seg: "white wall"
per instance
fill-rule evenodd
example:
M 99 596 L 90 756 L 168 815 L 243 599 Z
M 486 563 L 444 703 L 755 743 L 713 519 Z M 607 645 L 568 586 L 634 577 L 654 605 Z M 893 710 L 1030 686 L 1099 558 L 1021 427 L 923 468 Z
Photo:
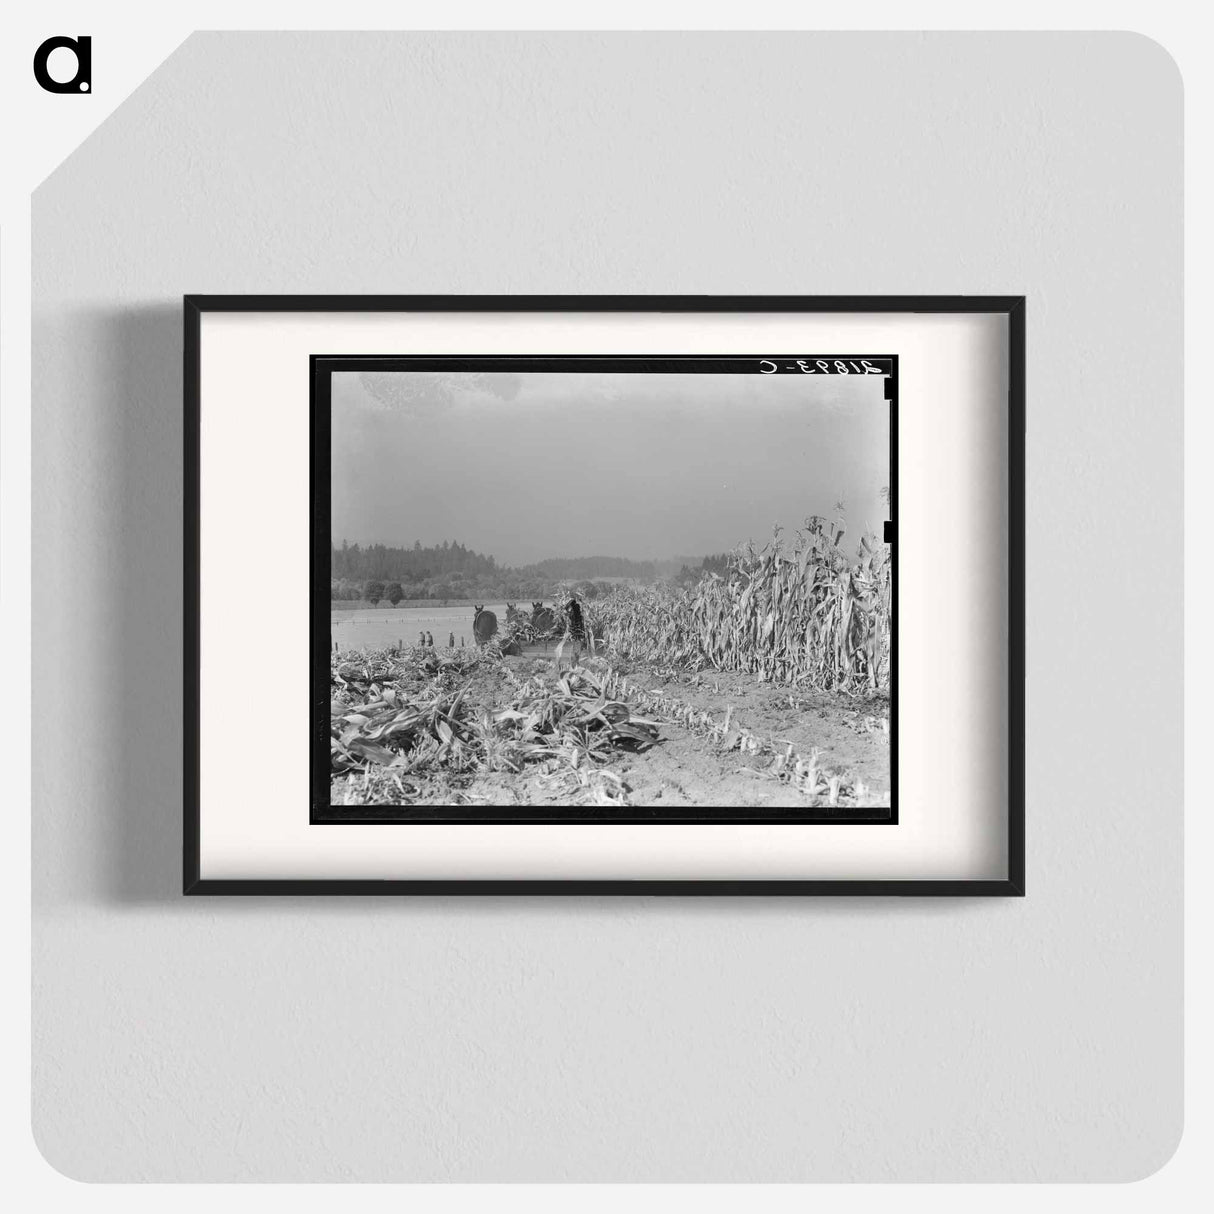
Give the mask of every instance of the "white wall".
M 35 689 L 34 1130 L 46 1158 L 70 1176 L 98 1180 L 1129 1180 L 1160 1167 L 1181 1134 L 1181 696 L 1180 79 L 1166 52 L 1133 35 L 195 35 L 34 194 Z M 1027 293 L 1029 300 L 1028 898 L 1016 901 L 523 899 L 185 901 L 180 898 L 181 430 L 180 296 L 184 292 Z M 236 656 L 233 713 L 274 688 L 261 655 Z

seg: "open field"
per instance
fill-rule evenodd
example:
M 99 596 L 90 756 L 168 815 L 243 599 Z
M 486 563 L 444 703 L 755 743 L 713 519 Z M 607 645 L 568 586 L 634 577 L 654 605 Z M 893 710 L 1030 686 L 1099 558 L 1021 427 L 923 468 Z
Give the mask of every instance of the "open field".
M 394 647 L 401 641 L 406 647 L 417 644 L 419 631 L 426 630 L 433 634 L 436 647 L 446 647 L 451 632 L 455 634 L 455 647 L 473 645 L 473 603 L 463 603 L 443 606 L 440 602 L 423 602 L 413 607 L 401 604 L 394 608 L 353 610 L 331 610 L 331 637 L 339 650 L 373 650 Z M 504 625 L 506 617 L 505 603 L 485 604 L 496 615 L 500 626 Z M 530 609 L 530 603 L 518 605 Z
M 475 600 L 468 598 L 434 599 L 422 598 L 420 599 L 403 599 L 394 605 L 387 600 L 381 600 L 374 605 L 364 600 L 331 600 L 331 611 L 333 615 L 368 613 L 381 613 L 415 608 L 471 606 Z

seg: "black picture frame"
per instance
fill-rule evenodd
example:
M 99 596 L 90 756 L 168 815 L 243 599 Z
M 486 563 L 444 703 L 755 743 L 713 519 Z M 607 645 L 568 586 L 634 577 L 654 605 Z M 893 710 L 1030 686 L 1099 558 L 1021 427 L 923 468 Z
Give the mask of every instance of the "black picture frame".
M 192 895 L 551 895 L 1021 896 L 1025 894 L 1024 713 L 1024 670 L 1025 300 L 1024 296 L 444 296 L 185 295 L 183 302 L 184 334 L 184 718 L 183 894 Z M 527 880 L 203 879 L 200 870 L 200 480 L 201 322 L 206 312 L 559 312 L 980 313 L 1005 315 L 1008 328 L 1008 667 L 1007 874 L 1000 880 Z M 895 609 L 897 592 L 897 426 L 891 428 L 891 505 Z M 897 721 L 893 721 L 891 763 L 897 768 Z M 313 608 L 311 628 L 314 647 L 319 625 Z M 891 689 L 891 713 L 896 713 L 896 684 Z M 315 355 L 309 381 L 315 386 Z M 896 369 L 892 410 L 896 408 Z

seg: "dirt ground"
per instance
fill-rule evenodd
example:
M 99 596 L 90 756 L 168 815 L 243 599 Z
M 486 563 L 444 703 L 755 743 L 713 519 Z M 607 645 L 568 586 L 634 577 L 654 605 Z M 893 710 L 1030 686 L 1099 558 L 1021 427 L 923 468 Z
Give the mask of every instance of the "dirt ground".
M 781 743 L 792 743 L 793 751 L 807 756 L 817 750 L 824 768 L 862 782 L 876 794 L 890 790 L 890 746 L 881 721 L 888 719 L 888 702 L 777 688 L 740 673 L 707 673 L 697 683 L 638 672 L 629 676 L 630 681 L 671 695 L 720 719 L 732 705 L 731 722 Z M 664 744 L 638 755 L 628 755 L 617 770 L 633 788 L 630 797 L 637 805 L 801 807 L 805 802 L 795 790 L 744 770 L 763 767 L 761 763 L 748 762 L 738 753 L 724 751 L 707 737 L 664 723 Z
M 868 790 L 863 803 L 869 815 L 889 806 L 890 762 L 887 697 L 864 699 L 772 685 L 743 674 L 710 672 L 694 675 L 623 669 L 630 684 L 710 714 L 718 722 L 730 711 L 730 723 L 808 758 L 816 750 L 821 768 L 842 777 L 848 786 L 862 784 Z M 657 810 L 684 810 L 702 807 L 804 808 L 807 800 L 787 781 L 774 780 L 770 772 L 771 756 L 746 755 L 723 747 L 710 736 L 661 719 L 659 743 L 641 752 L 618 750 L 606 767 L 623 781 L 629 805 Z M 415 774 L 407 784 L 409 802 L 439 806 L 450 804 L 455 789 L 466 806 L 562 806 L 574 799 L 567 772 L 560 779 L 536 765 L 515 776 L 508 772 Z M 470 672 L 464 677 L 465 703 L 494 710 L 509 706 L 515 679 L 553 672 L 552 659 L 525 655 Z M 373 818 L 400 816 L 398 807 L 386 805 L 341 806 L 343 776 L 333 781 L 333 817 Z M 424 675 L 399 683 L 400 692 L 423 694 L 427 689 Z M 856 813 L 854 799 L 851 808 L 840 809 L 841 818 Z

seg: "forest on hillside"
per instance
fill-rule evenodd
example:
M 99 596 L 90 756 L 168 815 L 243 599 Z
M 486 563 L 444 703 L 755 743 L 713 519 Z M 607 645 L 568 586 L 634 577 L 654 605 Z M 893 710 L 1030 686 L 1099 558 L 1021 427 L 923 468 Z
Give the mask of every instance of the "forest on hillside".
M 336 602 L 397 602 L 414 599 L 446 600 L 485 597 L 500 601 L 524 601 L 552 597 L 561 587 L 576 584 L 585 598 L 604 592 L 612 580 L 630 579 L 649 584 L 666 579 L 690 585 L 709 570 L 724 571 L 727 554 L 700 558 L 679 556 L 662 561 L 637 561 L 615 556 L 555 558 L 516 568 L 498 564 L 494 557 L 477 553 L 455 540 L 426 548 L 416 541 L 412 547 L 351 544 L 344 540 L 331 548 L 331 599 Z

